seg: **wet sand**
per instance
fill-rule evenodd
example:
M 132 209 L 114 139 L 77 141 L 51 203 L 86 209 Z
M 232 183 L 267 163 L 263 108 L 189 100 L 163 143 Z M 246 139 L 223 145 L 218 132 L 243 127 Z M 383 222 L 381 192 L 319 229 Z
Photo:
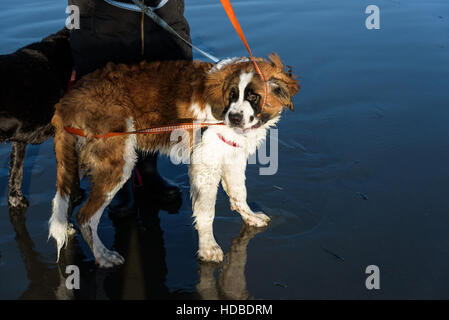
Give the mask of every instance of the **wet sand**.
M 91 255 L 78 235 L 64 252 L 61 263 L 57 265 L 54 242 L 47 240 L 50 203 L 55 191 L 55 164 L 52 141 L 27 148 L 23 189 L 31 204 L 25 214 L 8 214 L 7 185 L 9 143 L 0 146 L 0 299 L 109 299 L 113 298 L 156 299 L 246 298 L 267 299 L 384 299 L 449 298 L 447 270 L 449 266 L 449 133 L 449 4 L 443 0 L 417 1 L 320 1 L 314 0 L 242 1 L 234 0 L 233 4 L 255 54 L 262 57 L 275 50 L 300 78 L 302 90 L 295 100 L 295 111 L 285 113 L 279 125 L 279 169 L 275 176 L 259 176 L 259 165 L 249 165 L 247 172 L 248 199 L 251 206 L 262 209 L 274 218 L 266 230 L 253 230 L 243 227 L 239 215 L 230 211 L 226 195 L 220 190 L 216 207 L 215 236 L 227 255 L 226 263 L 221 265 L 199 264 L 196 259 L 197 236 L 191 225 L 191 210 L 186 166 L 176 166 L 161 157 L 160 172 L 182 188 L 183 202 L 177 214 L 170 214 L 150 201 L 141 201 L 140 217 L 114 222 L 104 214 L 99 230 L 106 246 L 116 248 L 127 260 L 122 269 L 106 271 L 96 268 Z M 54 0 L 39 2 L 23 0 L 0 4 L 0 54 L 9 53 L 58 29 L 65 21 L 65 4 Z M 218 1 L 199 0 L 185 5 L 194 43 L 220 57 L 241 56 L 246 53 Z M 65 288 L 64 269 L 66 264 L 78 264 L 81 269 L 81 289 L 73 293 Z M 381 8 L 381 30 L 365 29 L 365 7 L 375 3 Z M 365 268 L 374 264 L 380 267 L 380 290 L 367 290 Z

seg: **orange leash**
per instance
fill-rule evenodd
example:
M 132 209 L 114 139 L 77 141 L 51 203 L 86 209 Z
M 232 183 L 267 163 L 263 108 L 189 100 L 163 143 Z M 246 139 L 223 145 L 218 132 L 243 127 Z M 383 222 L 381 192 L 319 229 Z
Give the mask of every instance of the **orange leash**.
M 182 129 L 186 130 L 191 129 L 197 129 L 213 125 L 224 125 L 224 123 L 182 123 L 174 125 L 167 125 L 139 130 L 127 132 L 111 132 L 104 134 L 98 134 L 91 136 L 87 134 L 81 129 L 75 128 L 68 126 L 64 127 L 64 130 L 70 133 L 78 136 L 95 138 L 99 139 L 100 138 L 107 138 L 117 136 L 135 134 L 161 134 L 171 132 L 175 130 Z
M 266 102 L 266 98 L 268 93 L 268 87 L 267 82 L 263 74 L 258 66 L 249 46 L 243 31 L 237 19 L 231 4 L 229 0 L 220 0 L 230 20 L 241 40 L 244 45 L 249 53 L 256 70 L 256 71 L 264 82 L 264 98 L 262 104 L 261 110 L 258 115 L 262 112 Z

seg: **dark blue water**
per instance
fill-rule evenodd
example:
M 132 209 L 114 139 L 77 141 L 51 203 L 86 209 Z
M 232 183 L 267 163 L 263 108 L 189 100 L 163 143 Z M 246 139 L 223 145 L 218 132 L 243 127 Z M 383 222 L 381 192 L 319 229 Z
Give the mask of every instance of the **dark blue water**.
M 80 265 L 82 275 L 81 290 L 74 293 L 65 289 L 63 266 L 55 263 L 56 251 L 52 241 L 47 242 L 47 223 L 50 213 L 50 203 L 55 191 L 55 164 L 52 141 L 28 148 L 25 166 L 24 192 L 32 204 L 24 217 L 9 217 L 7 205 L 7 167 L 10 144 L 2 144 L 0 151 L 0 298 L 194 298 L 245 298 L 280 299 L 337 298 L 365 299 L 390 298 L 448 298 L 449 235 L 449 4 L 446 0 L 370 1 L 351 0 L 337 1 L 301 0 L 254 1 L 233 0 L 233 6 L 256 56 L 265 56 L 274 51 L 300 76 L 301 92 L 295 98 L 295 111 L 285 113 L 279 125 L 279 170 L 275 176 L 259 176 L 259 165 L 250 165 L 247 171 L 248 200 L 252 206 L 258 207 L 275 217 L 267 229 L 256 234 L 254 230 L 241 229 L 241 217 L 230 211 L 227 198 L 221 191 L 216 208 L 215 235 L 226 254 L 233 244 L 232 252 L 223 266 L 199 265 L 196 260 L 197 238 L 191 224 L 191 208 L 188 192 L 187 167 L 174 165 L 164 158 L 160 162 L 160 172 L 182 188 L 184 201 L 178 214 L 172 215 L 149 204 L 142 209 L 142 217 L 113 224 L 105 214 L 100 227 L 100 235 L 107 246 L 117 248 L 128 261 L 121 270 L 104 271 L 95 268 L 91 257 L 80 238 L 70 243 L 63 258 L 65 262 Z M 65 20 L 65 3 L 56 0 L 42 1 L 23 0 L 0 4 L 0 53 L 9 53 L 60 28 Z M 245 50 L 226 17 L 219 1 L 197 0 L 185 3 L 194 43 L 221 58 L 246 55 Z M 381 12 L 381 30 L 365 29 L 365 8 L 370 4 L 379 5 Z M 380 290 L 367 290 L 365 268 L 369 265 L 378 265 L 381 275 Z

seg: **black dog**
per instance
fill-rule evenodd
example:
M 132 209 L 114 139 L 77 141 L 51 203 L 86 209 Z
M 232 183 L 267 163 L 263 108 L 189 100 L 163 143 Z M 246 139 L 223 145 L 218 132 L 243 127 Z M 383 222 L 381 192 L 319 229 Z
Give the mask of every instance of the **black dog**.
M 28 202 L 21 191 L 25 150 L 27 144 L 39 144 L 53 136 L 53 128 L 50 122 L 54 112 L 54 106 L 65 92 L 70 79 L 73 66 L 69 40 L 69 32 L 66 28 L 55 34 L 48 36 L 40 42 L 34 43 L 22 48 L 11 54 L 0 55 L 0 142 L 7 142 L 12 141 L 12 150 L 10 156 L 9 184 L 8 203 L 11 208 L 28 207 Z

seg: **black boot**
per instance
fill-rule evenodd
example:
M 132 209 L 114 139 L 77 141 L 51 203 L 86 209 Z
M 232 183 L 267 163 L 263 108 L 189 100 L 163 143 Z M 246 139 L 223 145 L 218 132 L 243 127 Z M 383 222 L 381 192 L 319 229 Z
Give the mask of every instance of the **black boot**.
M 110 204 L 108 208 L 108 213 L 111 219 L 118 219 L 128 217 L 137 214 L 137 207 L 134 200 L 134 194 L 132 178 L 130 178 L 116 194 Z
M 146 192 L 150 192 L 151 197 L 158 200 L 162 204 L 166 204 L 171 202 L 176 201 L 182 196 L 178 187 L 171 185 L 162 177 L 160 175 L 157 170 L 157 153 L 149 154 L 144 154 L 140 152 L 138 154 L 138 161 L 136 165 L 137 172 L 136 173 L 136 182 L 142 183 Z

